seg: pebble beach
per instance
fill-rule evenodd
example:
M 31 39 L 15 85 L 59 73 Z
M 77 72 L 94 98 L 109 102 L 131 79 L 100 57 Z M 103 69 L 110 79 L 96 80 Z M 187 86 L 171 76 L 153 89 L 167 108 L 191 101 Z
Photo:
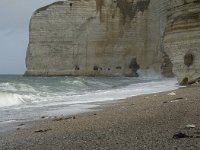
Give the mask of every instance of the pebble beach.
M 51 118 L 41 118 L 41 120 L 21 123 L 16 125 L 15 129 L 8 131 L 0 132 L 0 149 L 3 150 L 55 150 L 83 150 L 81 149 L 90 150 L 100 149 L 104 150 L 108 149 L 131 150 L 161 150 L 159 149 L 166 150 L 172 149 L 177 150 L 196 150 L 200 149 L 200 86 L 196 85 L 194 86 L 184 87 L 176 90 L 153 94 L 131 97 L 123 100 L 119 100 L 117 103 L 105 104 L 91 112 L 68 116 L 63 115 L 63 116 Z

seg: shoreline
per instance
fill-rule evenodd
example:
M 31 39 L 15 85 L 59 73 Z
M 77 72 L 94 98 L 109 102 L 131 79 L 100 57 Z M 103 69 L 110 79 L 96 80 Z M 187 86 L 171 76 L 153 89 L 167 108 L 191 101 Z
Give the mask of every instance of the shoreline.
M 191 87 L 180 88 L 176 90 L 158 93 L 136 96 L 125 99 L 112 102 L 104 105 L 100 105 L 96 111 L 81 113 L 74 115 L 66 116 L 62 116 L 54 118 L 43 119 L 36 121 L 25 122 L 18 124 L 16 130 L 7 131 L 0 135 L 0 149 L 61 149 L 69 148 L 70 149 L 189 149 L 200 149 L 200 110 L 197 109 L 200 107 L 200 86 L 189 86 Z M 182 135 L 184 137 L 178 137 Z
M 88 112 L 93 111 L 101 105 L 107 105 L 110 103 L 117 103 L 122 100 L 130 97 L 149 94 L 162 92 L 176 89 L 181 87 L 176 83 L 175 78 L 164 78 L 161 80 L 156 79 L 152 81 L 149 81 L 149 77 L 145 77 L 139 80 L 146 81 L 144 82 L 135 82 L 126 86 L 110 89 L 95 91 L 95 93 L 89 92 L 85 94 L 72 95 L 75 99 L 75 101 L 68 100 L 68 96 L 63 96 L 58 93 L 57 96 L 59 97 L 66 98 L 66 101 L 57 100 L 53 97 L 48 97 L 52 100 L 45 103 L 41 103 L 34 98 L 29 102 L 29 100 L 26 100 L 26 96 L 20 94 L 13 98 L 14 95 L 8 95 L 14 99 L 10 102 L 19 101 L 19 105 L 15 105 L 6 107 L 2 109 L 1 113 L 3 114 L 0 121 L 0 132 L 5 130 L 9 130 L 16 126 L 14 124 L 22 122 L 26 122 L 39 120 L 45 118 L 51 118 L 55 116 L 62 116 L 63 114 L 68 116 L 70 115 Z M 37 101 L 34 103 L 30 102 L 32 101 Z M 34 95 L 36 93 L 33 93 L 33 97 Z M 28 99 L 30 98 L 32 97 L 28 97 Z M 22 107 L 22 112 L 21 110 Z

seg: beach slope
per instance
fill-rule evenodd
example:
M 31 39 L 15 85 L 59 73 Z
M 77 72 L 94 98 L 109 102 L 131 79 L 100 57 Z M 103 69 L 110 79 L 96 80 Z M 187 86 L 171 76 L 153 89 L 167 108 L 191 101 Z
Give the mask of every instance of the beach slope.
M 96 149 L 104 149 L 135 150 L 140 149 L 167 150 L 171 149 L 178 150 L 187 150 L 189 149 L 196 150 L 200 149 L 200 86 L 190 86 L 192 87 L 183 88 L 173 91 L 134 97 L 123 100 L 118 103 L 106 105 L 98 111 L 71 116 L 60 117 L 25 123 L 17 126 L 15 130 L 0 133 L 0 149 L 5 150 L 13 149 L 22 150 L 28 149 L 31 150 L 41 150 L 50 149 L 61 150 L 74 149 L 72 150 L 81 149 L 93 150 Z

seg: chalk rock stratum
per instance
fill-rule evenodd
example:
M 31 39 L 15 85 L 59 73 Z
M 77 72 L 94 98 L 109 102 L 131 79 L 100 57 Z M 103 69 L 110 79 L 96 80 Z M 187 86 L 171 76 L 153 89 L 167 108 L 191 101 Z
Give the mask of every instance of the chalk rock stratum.
M 130 76 L 134 73 L 131 64 L 132 60 L 136 59 L 140 67 L 144 69 L 149 68 L 154 68 L 158 71 L 162 62 L 160 50 L 161 36 L 160 31 L 159 0 L 154 0 L 151 2 L 147 0 L 138 1 L 126 0 L 68 0 L 66 1 L 60 1 L 36 10 L 31 18 L 30 27 L 30 37 L 26 61 L 27 68 L 26 75 L 45 75 L 49 76 L 58 75 L 94 75 L 117 76 L 119 75 Z
M 173 71 L 176 75 L 179 82 L 183 84 L 195 82 L 196 80 L 200 80 L 200 0 L 170 0 L 168 3 L 167 25 L 166 28 L 164 42 L 164 47 L 165 51 L 168 55 L 170 58 L 173 65 Z
M 200 77 L 200 59 L 197 58 L 200 56 L 200 23 L 199 19 L 200 9 L 200 0 L 106 0 L 67 0 L 65 1 L 59 1 L 38 9 L 33 13 L 30 23 L 30 33 L 29 44 L 27 52 L 26 61 L 27 70 L 24 75 L 47 76 L 78 75 L 87 75 L 96 76 L 100 75 L 107 76 L 137 76 L 136 69 L 152 69 L 166 76 L 176 75 L 179 82 L 186 81 L 187 83 L 194 81 Z

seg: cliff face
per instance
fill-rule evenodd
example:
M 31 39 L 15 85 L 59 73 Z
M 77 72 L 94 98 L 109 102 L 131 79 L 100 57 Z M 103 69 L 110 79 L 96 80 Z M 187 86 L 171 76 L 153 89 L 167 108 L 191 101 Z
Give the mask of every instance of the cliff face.
M 26 75 L 100 75 L 117 75 L 134 76 L 135 74 L 132 62 L 136 58 L 141 69 L 152 68 L 158 71 L 160 71 L 162 60 L 162 54 L 160 51 L 161 39 L 163 30 L 160 20 L 160 0 L 87 0 L 68 0 L 63 2 L 57 2 L 39 9 L 35 11 L 31 19 L 30 26 L 30 40 L 28 48 L 26 62 L 27 68 Z
M 35 11 L 31 19 L 30 26 L 30 40 L 27 52 L 26 62 L 27 68 L 26 75 L 41 75 L 45 76 L 62 75 L 96 75 L 113 76 L 117 75 L 132 76 L 138 75 L 135 72 L 139 67 L 143 69 L 153 68 L 154 70 L 158 71 L 167 76 L 172 76 L 172 69 L 177 77 L 178 81 L 183 83 L 192 82 L 200 77 L 200 59 L 198 59 L 200 52 L 200 0 L 68 0 L 54 3 L 39 9 Z
M 173 71 L 176 75 L 179 82 L 179 83 L 184 84 L 188 83 L 193 82 L 199 78 L 200 76 L 200 58 L 199 60 L 200 54 L 200 0 L 178 0 L 174 1 L 172 0 L 168 0 L 168 4 L 167 25 L 165 33 L 164 42 L 164 47 L 165 51 L 168 55 L 170 58 L 173 65 Z

